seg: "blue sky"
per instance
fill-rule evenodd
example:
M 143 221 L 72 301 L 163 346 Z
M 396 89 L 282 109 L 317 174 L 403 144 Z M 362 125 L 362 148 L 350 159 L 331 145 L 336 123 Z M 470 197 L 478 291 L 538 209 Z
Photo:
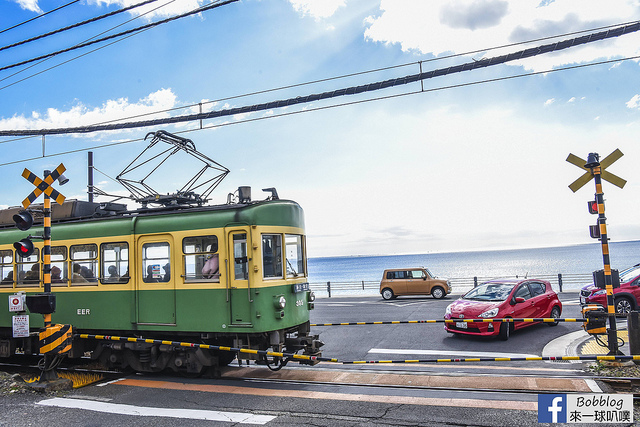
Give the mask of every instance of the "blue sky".
M 201 131 L 196 123 L 78 135 L 46 136 L 43 155 L 42 138 L 0 137 L 1 169 L 0 205 L 16 206 L 33 188 L 20 174 L 25 167 L 37 173 L 64 163 L 71 183 L 59 189 L 69 198 L 86 199 L 87 150 L 93 149 L 97 186 L 110 194 L 126 194 L 112 179 L 147 145 L 141 140 L 147 133 L 162 129 L 192 139 L 199 150 L 232 171 L 213 194 L 212 203 L 223 203 L 239 185 L 252 185 L 254 199 L 262 198 L 261 188 L 276 187 L 281 198 L 294 199 L 305 208 L 309 256 L 392 254 L 555 246 L 596 242 L 589 237 L 588 226 L 596 222 L 585 206 L 595 191 L 592 182 L 574 194 L 567 188 L 583 171 L 565 161 L 569 152 L 584 158 L 592 151 L 604 157 L 619 147 L 625 155 L 607 170 L 629 181 L 623 190 L 604 182 L 608 230 L 611 241 L 640 240 L 639 209 L 640 170 L 634 166 L 640 154 L 637 138 L 640 122 L 640 76 L 637 59 L 624 60 L 640 54 L 640 34 L 635 33 L 513 63 L 424 81 L 423 93 L 419 83 L 283 109 L 205 121 Z M 0 130 L 38 129 L 81 126 L 145 114 L 144 119 L 195 113 L 200 102 L 204 111 L 238 107 L 343 88 L 418 73 L 420 60 L 424 71 L 455 65 L 572 37 L 563 34 L 640 20 L 639 1 L 545 0 L 243 0 L 156 27 L 88 54 L 106 43 L 58 55 L 42 63 L 0 71 Z M 0 67 L 67 48 L 109 30 L 111 34 L 191 10 L 207 3 L 196 0 L 157 1 L 143 8 L 15 48 L 0 51 Z M 127 6 L 137 2 L 85 0 L 0 34 L 1 47 Z M 0 31 L 67 3 L 63 1 L 0 1 Z M 174 192 L 191 177 L 193 169 L 183 163 L 157 178 L 157 188 L 166 193 Z M 497 49 L 491 48 L 553 35 L 560 38 Z M 561 71 L 552 70 L 604 61 L 613 62 Z M 264 91 L 318 80 L 322 82 L 268 92 Z M 130 139 L 132 143 L 92 148 Z M 496 80 L 536 72 L 532 76 Z

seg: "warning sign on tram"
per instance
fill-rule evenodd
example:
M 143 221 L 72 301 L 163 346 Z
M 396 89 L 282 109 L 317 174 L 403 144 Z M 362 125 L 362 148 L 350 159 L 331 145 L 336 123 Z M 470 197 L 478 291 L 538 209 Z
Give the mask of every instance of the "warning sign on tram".
M 14 295 L 9 295 L 9 312 L 19 312 L 26 311 L 25 308 L 25 295 L 23 294 L 12 294 Z
M 13 338 L 25 337 L 29 337 L 29 315 L 17 315 L 13 317 Z

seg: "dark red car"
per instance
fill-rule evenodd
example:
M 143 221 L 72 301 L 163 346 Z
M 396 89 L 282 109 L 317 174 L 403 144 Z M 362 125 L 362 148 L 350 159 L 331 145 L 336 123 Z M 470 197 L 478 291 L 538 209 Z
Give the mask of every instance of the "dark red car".
M 640 264 L 637 264 L 621 272 L 619 276 L 620 280 L 620 287 L 613 289 L 614 303 L 616 313 L 625 314 L 638 308 L 638 303 L 640 300 Z M 580 301 L 582 305 L 591 304 L 596 304 L 607 307 L 607 299 L 606 290 L 597 287 L 592 284 L 582 288 L 580 294 Z
M 562 312 L 562 304 L 548 281 L 533 279 L 502 279 L 486 282 L 476 287 L 448 306 L 445 313 L 444 319 L 478 319 L 501 318 L 559 318 Z M 445 330 L 450 333 L 486 336 L 498 336 L 503 340 L 507 340 L 513 331 L 532 325 L 535 322 L 496 322 L 476 323 L 459 321 L 452 323 L 445 323 Z M 555 326 L 559 322 L 548 322 L 548 326 Z

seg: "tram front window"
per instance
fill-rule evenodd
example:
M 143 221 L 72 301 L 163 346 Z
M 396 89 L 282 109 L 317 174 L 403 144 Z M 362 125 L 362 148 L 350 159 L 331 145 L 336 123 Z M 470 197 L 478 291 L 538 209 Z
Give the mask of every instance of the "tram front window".
M 234 257 L 235 263 L 234 261 L 235 280 L 248 280 L 248 267 L 247 244 L 246 234 L 244 232 L 240 234 L 235 234 L 233 237 Z
M 269 278 L 282 277 L 282 236 L 278 234 L 262 234 L 262 245 L 263 267 L 264 277 Z
M 287 277 L 296 277 L 305 275 L 304 267 L 303 248 L 303 240 L 301 235 L 285 235 L 286 266 L 287 270 Z

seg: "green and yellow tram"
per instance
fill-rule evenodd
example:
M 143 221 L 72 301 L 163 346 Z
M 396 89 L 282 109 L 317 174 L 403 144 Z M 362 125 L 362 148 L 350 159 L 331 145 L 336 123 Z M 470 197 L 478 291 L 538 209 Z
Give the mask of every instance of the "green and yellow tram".
M 175 207 L 129 211 L 89 202 L 71 201 L 53 209 L 51 255 L 51 287 L 56 296 L 56 308 L 52 316 L 53 323 L 73 325 L 74 339 L 70 357 L 91 356 L 109 367 L 130 368 L 140 371 L 160 371 L 166 368 L 197 374 L 207 368 L 225 365 L 233 360 L 235 353 L 191 348 L 180 348 L 147 343 L 80 340 L 77 334 L 132 336 L 161 340 L 181 341 L 259 350 L 318 355 L 321 342 L 309 332 L 309 316 L 315 298 L 308 285 L 303 210 L 296 202 L 284 200 L 267 200 L 215 206 Z M 6 302 L 11 295 L 43 293 L 42 243 L 36 243 L 35 253 L 24 259 L 16 255 L 12 244 L 25 237 L 25 231 L 17 230 L 9 219 L 20 209 L 14 208 L 0 212 L 0 290 Z M 12 311 L 0 309 L 0 357 L 38 353 L 37 332 L 43 325 L 42 315 L 30 314 L 30 337 L 13 338 Z M 283 362 L 260 355 L 241 352 L 237 357 L 268 364 Z M 38 234 L 37 226 L 30 232 Z

